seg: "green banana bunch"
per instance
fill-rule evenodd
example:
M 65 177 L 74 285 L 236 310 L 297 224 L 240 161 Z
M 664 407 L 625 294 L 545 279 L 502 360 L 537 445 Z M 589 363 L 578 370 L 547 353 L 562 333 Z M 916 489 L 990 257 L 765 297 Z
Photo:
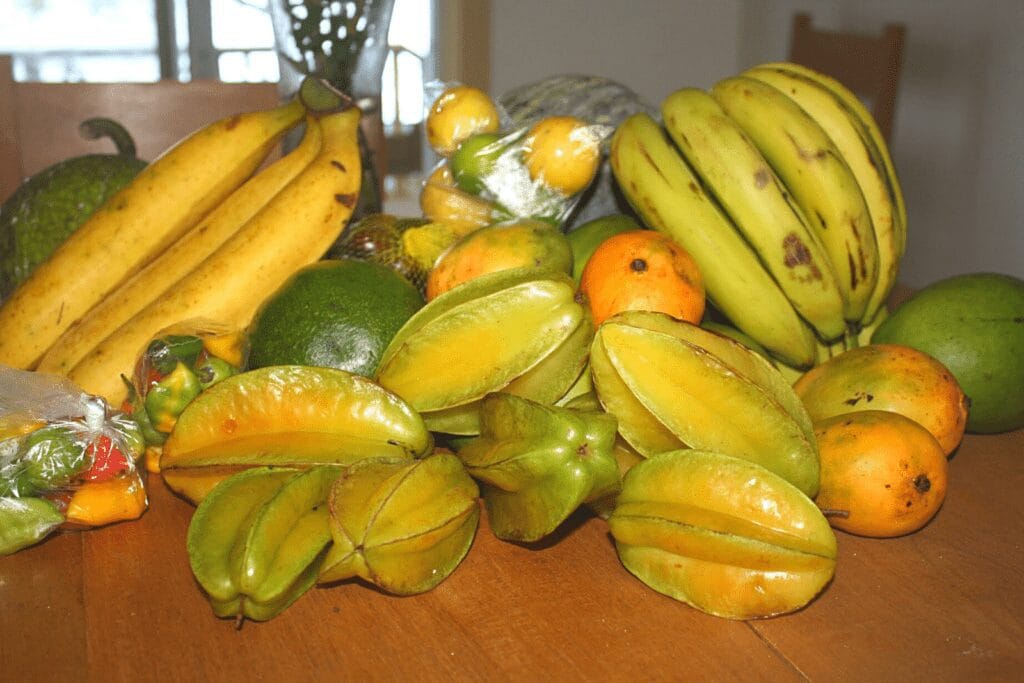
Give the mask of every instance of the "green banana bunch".
M 657 122 L 642 112 L 627 118 L 616 130 L 611 141 L 609 159 L 615 177 L 626 198 L 647 225 L 669 235 L 692 255 L 700 266 L 709 300 L 738 327 L 761 343 L 775 356 L 792 366 L 809 367 L 816 361 L 815 334 L 799 315 L 783 291 L 762 264 L 760 256 L 738 231 L 674 147 Z
M 247 469 L 226 479 L 210 492 L 197 507 L 188 528 L 187 549 L 193 574 L 206 593 L 216 616 L 263 621 L 275 617 L 313 585 L 323 557 L 322 551 L 331 540 L 326 500 L 331 485 L 341 472 L 338 466 L 318 466 L 304 471 L 291 468 L 262 467 Z
M 481 434 L 457 451 L 469 474 L 482 483 L 481 490 L 491 529 L 499 539 L 524 542 L 537 541 L 550 534 L 583 503 L 600 500 L 617 490 L 619 485 L 619 468 L 613 452 L 616 430 L 615 418 L 601 410 L 582 410 L 544 405 L 508 393 L 493 393 L 484 398 L 480 408 Z
M 471 547 L 479 522 L 478 487 L 455 455 L 440 451 L 419 460 L 371 459 L 348 466 L 332 488 L 329 499 L 331 546 L 325 555 L 317 580 L 321 584 L 359 577 L 392 594 L 407 595 L 425 592 L 436 586 L 455 570 Z
M 852 323 L 863 319 L 878 279 L 878 249 L 869 211 L 859 184 L 842 154 L 828 134 L 812 116 L 778 89 L 753 78 L 739 76 L 723 79 L 713 86 L 712 93 L 725 112 L 743 128 L 782 179 L 822 240 L 838 276 L 838 283 L 844 296 L 844 315 Z
M 479 411 L 481 399 L 490 392 L 503 391 L 546 403 L 553 403 L 567 393 L 583 372 L 594 327 L 587 307 L 575 299 L 575 284 L 567 274 L 533 268 L 519 268 L 500 271 L 476 278 L 433 299 L 406 322 L 383 352 L 375 380 L 419 412 L 430 431 L 473 436 L 480 432 Z
M 733 339 L 659 313 L 638 311 L 621 313 L 606 320 L 598 330 L 591 346 L 590 363 L 594 387 L 602 406 L 618 420 L 619 433 L 637 452 L 648 458 L 667 451 L 683 448 L 705 449 L 752 461 L 780 476 L 811 497 L 820 485 L 818 455 L 809 415 L 789 383 L 767 359 Z
M 867 205 L 878 250 L 879 275 L 861 322 L 867 324 L 873 322 L 895 282 L 906 239 L 906 215 L 902 191 L 884 140 L 870 115 L 854 95 L 833 79 L 796 64 L 766 64 L 747 70 L 744 75 L 773 86 L 788 96 L 817 121 L 828 134 L 858 182 Z

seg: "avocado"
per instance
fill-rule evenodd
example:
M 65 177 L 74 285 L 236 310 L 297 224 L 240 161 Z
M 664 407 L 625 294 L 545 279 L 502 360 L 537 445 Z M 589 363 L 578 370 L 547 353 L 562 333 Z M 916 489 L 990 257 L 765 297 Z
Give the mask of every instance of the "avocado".
M 85 138 L 110 137 L 118 150 L 116 154 L 90 154 L 66 159 L 41 171 L 25 181 L 0 207 L 0 301 L 10 295 L 18 285 L 100 206 L 136 176 L 147 163 L 136 158 L 134 142 L 121 125 L 109 119 L 88 119 L 79 128 Z
M 927 353 L 942 363 L 954 375 L 970 402 L 966 431 L 978 433 L 995 433 L 1024 427 L 1024 280 L 1009 275 L 994 273 L 970 273 L 937 281 L 921 289 L 883 321 L 872 337 L 872 343 L 903 344 Z

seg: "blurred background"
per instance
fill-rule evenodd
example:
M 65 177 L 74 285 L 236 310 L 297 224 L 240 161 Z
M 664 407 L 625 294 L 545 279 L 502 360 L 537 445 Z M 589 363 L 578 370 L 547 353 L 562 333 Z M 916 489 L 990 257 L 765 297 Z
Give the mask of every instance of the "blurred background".
M 381 111 L 386 134 L 409 153 L 392 155 L 390 187 L 418 179 L 433 162 L 419 134 L 424 110 L 439 82 L 458 80 L 482 87 L 495 95 L 554 74 L 575 73 L 605 76 L 623 83 L 654 104 L 680 86 L 706 87 L 755 63 L 786 58 L 794 13 L 809 12 L 818 28 L 877 34 L 886 23 L 904 23 L 906 34 L 891 149 L 903 185 L 909 213 L 909 241 L 900 280 L 915 287 L 962 272 L 993 271 L 1024 277 L 1024 136 L 1018 118 L 1024 104 L 1024 3 L 1019 0 L 675 0 L 630 0 L 395 0 L 381 94 Z M 267 0 L 0 0 L 0 54 L 12 54 L 15 81 L 136 81 L 208 79 L 275 82 L 280 76 Z

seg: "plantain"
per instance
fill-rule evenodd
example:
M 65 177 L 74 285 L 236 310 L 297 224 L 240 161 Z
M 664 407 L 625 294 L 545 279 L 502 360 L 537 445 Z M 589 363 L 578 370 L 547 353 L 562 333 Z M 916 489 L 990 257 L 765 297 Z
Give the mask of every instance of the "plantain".
M 234 115 L 205 126 L 163 153 L 84 222 L 0 307 L 0 363 L 31 370 L 50 346 L 73 324 L 134 273 L 161 253 L 217 206 L 257 169 L 284 134 L 302 120 L 305 110 L 301 101 L 296 99 L 269 110 Z
M 801 316 L 825 339 L 839 338 L 846 328 L 842 297 L 831 262 L 820 239 L 769 164 L 739 126 L 729 118 L 710 94 L 698 88 L 683 88 L 669 95 L 660 105 L 665 126 L 682 155 L 731 219 L 733 224 L 755 251 L 763 264 Z
M 361 164 L 357 135 L 360 111 L 352 107 L 324 115 L 316 121 L 322 130 L 323 144 L 315 159 L 210 256 L 156 300 L 96 345 L 67 375 L 86 391 L 105 397 L 112 405 L 119 405 L 125 397 L 125 386 L 119 376 L 130 374 L 137 352 L 164 327 L 184 319 L 208 319 L 244 330 L 262 302 L 300 268 L 321 258 L 343 229 L 355 205 L 361 178 Z
M 818 489 L 819 463 L 810 418 L 788 382 L 760 355 L 737 342 L 694 325 L 669 318 L 663 314 L 639 311 L 619 314 L 606 321 L 597 332 L 591 350 L 591 365 L 595 390 L 605 410 L 616 417 L 622 437 L 641 454 L 649 458 L 661 452 L 687 447 L 714 451 L 755 462 L 784 478 L 809 496 Z
M 787 68 L 764 66 L 746 70 L 744 75 L 771 85 L 782 91 L 817 121 L 829 136 L 852 171 L 864 196 L 878 248 L 879 262 L 879 276 L 861 321 L 869 322 L 884 304 L 895 282 L 904 244 L 905 228 L 897 197 L 899 185 L 886 172 L 886 162 L 881 150 L 867 128 L 839 95 L 819 81 Z
M 758 257 L 673 147 L 657 123 L 647 114 L 637 114 L 628 118 L 618 127 L 611 140 L 610 163 L 618 183 L 629 202 L 647 225 L 669 235 L 690 253 L 700 266 L 709 300 L 737 326 L 768 348 L 773 355 L 795 366 L 810 367 L 814 361 L 815 334 L 799 316 L 786 296 L 761 263 Z
M 171 287 L 196 267 L 240 228 L 289 182 L 311 162 L 322 146 L 321 128 L 307 116 L 306 131 L 300 144 L 293 150 L 248 180 L 164 252 L 118 287 L 63 333 L 40 360 L 37 370 L 65 375 L 99 342 L 152 302 L 160 298 Z
M 860 321 L 865 314 L 879 277 L 878 249 L 870 214 L 857 180 L 841 153 L 817 121 L 779 90 L 753 78 L 739 76 L 723 79 L 713 86 L 712 93 L 723 109 L 748 135 L 786 185 L 823 242 L 837 275 L 844 300 L 844 316 L 851 324 Z

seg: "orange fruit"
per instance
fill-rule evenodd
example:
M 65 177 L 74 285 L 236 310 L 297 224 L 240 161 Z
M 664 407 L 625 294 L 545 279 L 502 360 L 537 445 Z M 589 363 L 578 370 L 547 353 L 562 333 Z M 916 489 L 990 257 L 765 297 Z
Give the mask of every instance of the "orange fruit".
M 475 87 L 464 85 L 457 85 L 447 89 L 433 102 L 426 119 L 425 126 L 428 142 L 432 148 L 442 156 L 448 156 L 454 152 L 461 142 L 476 133 L 498 131 L 500 124 L 500 117 L 496 106 L 491 98 L 483 91 Z
M 523 159 L 531 178 L 543 183 L 567 196 L 571 196 L 587 187 L 596 175 L 600 160 L 600 139 L 584 121 L 570 116 L 548 116 L 537 122 L 526 135 L 523 145 Z
M 642 229 L 623 232 L 608 238 L 599 245 L 586 263 L 580 279 L 580 290 L 587 298 L 596 325 L 618 312 L 629 310 L 641 310 L 661 312 L 680 320 L 698 324 L 703 316 L 706 300 L 703 278 L 697 263 L 689 253 L 669 237 L 656 231 Z
M 858 535 L 873 537 L 896 537 L 919 530 L 932 519 L 944 501 L 948 482 L 948 464 L 946 456 L 938 441 L 925 427 L 905 416 L 890 411 L 872 410 L 839 415 L 814 423 L 820 462 L 820 490 L 814 502 L 824 511 L 833 527 Z

